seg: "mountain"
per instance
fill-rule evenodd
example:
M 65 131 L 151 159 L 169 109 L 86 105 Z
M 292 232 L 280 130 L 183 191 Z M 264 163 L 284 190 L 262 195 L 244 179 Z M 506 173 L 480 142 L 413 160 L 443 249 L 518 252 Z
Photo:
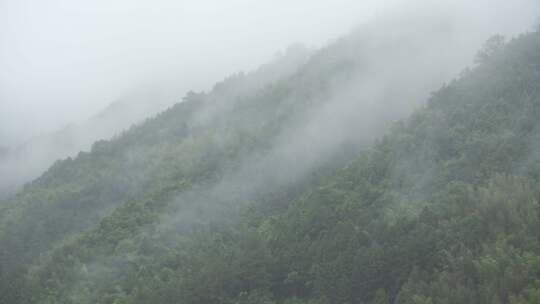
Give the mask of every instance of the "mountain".
M 69 157 L 73 157 L 82 151 L 88 152 L 95 141 L 111 139 L 134 124 L 140 124 L 147 118 L 165 110 L 176 102 L 176 94 L 179 90 L 171 89 L 172 85 L 155 84 L 139 85 L 83 123 L 69 125 L 55 132 L 33 138 L 24 144 L 9 150 L 0 150 L 0 198 L 17 192 L 26 183 L 38 177 L 48 169 L 55 161 Z M 297 44 L 289 47 L 284 53 L 277 57 L 270 63 L 261 67 L 250 76 L 249 80 L 235 87 L 236 94 L 242 94 L 274 79 L 290 74 L 295 68 L 306 60 L 310 51 L 303 46 Z
M 180 103 L 109 140 L 95 142 L 90 150 L 58 162 L 20 192 L 0 203 L 0 303 L 518 303 L 537 303 L 540 292 L 540 238 L 539 180 L 540 33 L 527 33 L 506 43 L 499 37 L 490 39 L 478 57 L 478 63 L 447 84 L 442 83 L 461 70 L 470 51 L 456 47 L 455 35 L 442 19 L 434 28 L 418 22 L 405 25 L 391 38 L 383 32 L 359 30 L 310 55 L 308 59 L 282 74 L 276 72 L 292 65 L 262 67 L 278 77 L 260 77 L 257 71 L 231 76 L 206 93 L 188 93 Z
M 44 172 L 57 160 L 76 155 L 79 151 L 87 151 L 96 140 L 107 139 L 128 128 L 131 124 L 140 122 L 149 115 L 155 114 L 175 102 L 170 97 L 166 97 L 151 89 L 137 89 L 114 102 L 106 108 L 83 123 L 69 125 L 55 132 L 35 137 L 24 143 L 0 154 L 0 197 L 15 193 L 26 183 L 38 177 Z

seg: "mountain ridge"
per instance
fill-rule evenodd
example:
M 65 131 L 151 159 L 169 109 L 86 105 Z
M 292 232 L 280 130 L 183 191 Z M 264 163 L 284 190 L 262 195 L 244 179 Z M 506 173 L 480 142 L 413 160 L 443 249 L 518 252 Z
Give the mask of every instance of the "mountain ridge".
M 59 162 L 4 205 L 0 218 L 0 290 L 5 303 L 166 303 L 176 301 L 194 303 L 454 303 L 473 302 L 534 303 L 540 245 L 534 233 L 539 221 L 536 157 L 534 152 L 539 109 L 540 33 L 529 33 L 500 46 L 479 64 L 433 94 L 427 104 L 387 132 L 385 127 L 402 115 L 399 101 L 404 98 L 422 98 L 424 81 L 438 74 L 436 67 L 415 66 L 424 59 L 422 52 L 410 59 L 411 65 L 398 68 L 389 57 L 386 64 L 370 62 L 370 55 L 388 50 L 384 47 L 358 48 L 362 41 L 348 38 L 318 53 L 291 75 L 244 95 L 229 87 L 246 76 L 234 76 L 208 93 L 189 93 L 183 102 L 110 141 L 95 142 L 90 152 Z M 425 79 L 404 79 L 413 66 Z M 369 91 L 374 78 L 387 80 L 384 86 Z M 497 290 L 503 279 L 513 283 Z M 395 106 L 396 113 L 382 112 Z M 410 49 L 419 52 L 413 40 Z

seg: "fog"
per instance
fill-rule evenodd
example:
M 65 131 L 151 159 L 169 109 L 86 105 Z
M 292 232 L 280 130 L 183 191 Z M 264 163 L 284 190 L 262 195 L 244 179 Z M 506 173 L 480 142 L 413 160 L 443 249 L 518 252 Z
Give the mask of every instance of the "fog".
M 319 47 L 347 32 L 355 26 L 398 10 L 418 11 L 424 6 L 430 10 L 443 8 L 453 13 L 466 6 L 467 10 L 460 10 L 460 21 L 485 28 L 490 26 L 493 32 L 516 33 L 531 25 L 539 4 L 529 0 L 509 1 L 454 1 L 450 4 L 439 1 L 435 4 L 406 1 L 355 1 L 351 0 L 285 1 L 172 1 L 168 0 L 150 1 L 61 1 L 2 0 L 0 4 L 0 109 L 0 146 L 15 147 L 35 136 L 54 131 L 68 124 L 84 121 L 138 86 L 150 83 L 160 86 L 162 91 L 173 91 L 180 99 L 185 91 L 208 89 L 214 83 L 229 74 L 242 70 L 250 70 L 271 59 L 276 52 L 296 42 Z
M 147 264 L 146 257 L 158 257 L 161 245 L 174 252 L 197 228 L 218 230 L 240 224 L 242 213 L 253 207 L 273 221 L 271 212 L 282 212 L 319 187 L 321 180 L 328 179 L 330 189 L 341 181 L 330 178 L 336 170 L 346 170 L 376 154 L 365 154 L 378 140 L 383 142 L 391 127 L 417 110 L 422 110 L 435 92 L 478 65 L 474 56 L 488 38 L 500 33 L 509 39 L 532 29 L 540 13 L 539 0 L 381 1 L 324 0 L 274 1 L 169 1 L 32 1 L 0 0 L 0 117 L 0 291 L 11 289 L 11 274 L 20 271 L 38 295 L 70 299 L 74 303 L 96 303 L 107 286 L 120 291 L 130 263 Z M 429 164 L 416 176 L 411 158 L 394 151 L 400 158 L 386 160 L 389 173 L 370 172 L 374 179 L 386 179 L 372 189 L 400 192 L 390 188 L 403 176 L 409 176 L 416 192 L 432 181 Z M 406 201 L 385 213 L 391 221 L 395 213 L 416 215 L 422 209 Z M 355 177 L 344 177 L 351 187 L 371 187 Z M 537 161 L 534 153 L 521 164 L 524 168 Z M 531 150 L 539 146 L 535 137 Z
M 0 71 L 0 154 L 17 154 L 17 159 L 3 160 L 1 188 L 6 188 L 6 176 L 12 176 L 8 188 L 13 188 L 36 177 L 57 159 L 75 155 L 79 151 L 88 149 L 93 141 L 108 138 L 179 101 L 188 90 L 207 91 L 218 81 L 239 71 L 250 71 L 271 60 L 290 45 L 299 42 L 313 49 L 322 47 L 357 27 L 372 28 L 366 32 L 384 33 L 389 39 L 402 35 L 387 21 L 413 15 L 426 24 L 426 20 L 441 25 L 440 19 L 445 19 L 446 31 L 451 32 L 449 48 L 460 48 L 459 53 L 451 49 L 441 49 L 436 52 L 454 52 L 452 72 L 462 69 L 483 40 L 495 33 L 514 35 L 530 28 L 537 16 L 539 4 L 532 0 L 506 1 L 448 1 L 433 3 L 429 1 L 282 1 L 178 1 L 94 1 L 90 3 L 81 1 L 25 1 L 5 0 L 0 2 Z M 441 72 L 435 86 L 425 86 L 432 89 L 441 84 L 442 75 L 447 77 L 452 74 Z M 106 122 L 95 118 L 106 116 Z
M 272 58 L 276 52 L 295 42 L 319 46 L 347 31 L 351 27 L 373 15 L 383 5 L 371 0 L 360 2 L 351 0 L 329 1 L 249 1 L 245 0 L 223 1 L 172 1 L 168 0 L 150 1 L 52 1 L 2 0 L 0 4 L 0 126 L 0 140 L 3 146 L 16 146 L 34 136 L 55 130 L 67 124 L 83 121 L 139 85 L 148 83 L 160 84 L 163 90 L 185 91 L 206 89 L 225 76 L 240 70 L 250 70 Z M 177 102 L 183 94 L 178 92 Z
M 532 26 L 536 14 L 531 11 L 534 6 L 532 0 L 529 7 L 522 6 L 520 23 L 512 16 L 506 15 L 513 7 L 498 6 L 481 14 L 479 10 L 453 5 L 426 5 L 430 10 L 398 7 L 361 25 L 342 39 L 318 51 L 292 75 L 286 72 L 278 82 L 292 83 L 295 92 L 272 105 L 293 112 L 298 102 L 302 111 L 291 115 L 292 119 L 284 122 L 280 132 L 270 139 L 267 150 L 251 152 L 242 155 L 238 165 L 225 170 L 220 179 L 210 184 L 199 184 L 175 197 L 171 205 L 156 222 L 139 232 L 146 237 L 150 235 L 154 240 L 164 239 L 171 247 L 179 240 L 178 235 L 195 228 L 208 226 L 219 227 L 235 222 L 241 209 L 255 202 L 264 204 L 267 196 L 276 205 L 282 198 L 289 199 L 311 179 L 315 173 L 325 167 L 339 167 L 338 163 L 366 149 L 386 132 L 391 124 L 424 104 L 432 92 L 459 75 L 462 70 L 473 64 L 475 53 L 489 36 L 499 32 L 511 36 L 527 30 Z M 191 129 L 216 127 L 220 130 L 239 123 L 244 117 L 236 117 L 247 104 L 261 102 L 260 109 L 252 114 L 261 116 L 263 122 L 271 116 L 272 110 L 264 107 L 265 90 L 259 91 L 264 85 L 277 81 L 254 73 L 230 81 L 203 96 L 204 105 L 185 122 Z M 129 259 L 129 251 L 119 251 L 112 254 L 105 254 L 97 261 L 91 259 L 69 293 L 74 296 L 81 293 L 85 280 L 89 275 L 103 280 L 111 269 L 122 269 L 122 262 Z M 229 139 L 226 132 L 217 135 L 218 149 L 210 144 L 209 150 L 227 150 Z M 247 129 L 256 129 L 255 125 L 248 124 Z M 483 15 L 486 19 L 476 18 Z M 485 2 L 480 7 L 487 7 Z
M 412 16 L 428 25 L 425 19 L 445 19 L 446 32 L 451 30 L 453 43 L 446 46 L 463 48 L 454 54 L 453 72 L 464 66 L 471 54 L 490 34 L 499 33 L 514 35 L 530 27 L 538 11 L 538 3 L 525 0 L 510 4 L 502 1 L 452 2 L 433 3 L 418 1 L 413 4 L 397 1 L 297 1 L 292 4 L 272 1 L 254 3 L 240 0 L 225 3 L 214 1 L 180 2 L 163 0 L 159 2 L 136 1 L 96 2 L 89 3 L 62 1 L 6 1 L 0 2 L 0 65 L 6 68 L 0 70 L 0 142 L 1 170 L 0 191 L 16 190 L 18 186 L 36 177 L 57 159 L 75 155 L 79 151 L 88 149 L 93 141 L 109 137 L 178 101 L 189 90 L 208 90 L 217 81 L 228 75 L 242 70 L 249 71 L 270 60 L 292 43 L 301 42 L 313 48 L 321 47 L 358 26 L 363 26 L 373 32 L 387 31 L 389 39 L 402 35 L 388 24 L 406 16 Z M 377 86 L 374 75 L 370 90 Z M 441 81 L 439 76 L 435 86 L 425 86 L 434 89 Z M 453 52 L 441 48 L 438 52 Z M 440 75 L 449 76 L 441 71 Z
M 215 185 L 183 193 L 176 200 L 176 210 L 165 214 L 158 231 L 171 230 L 173 235 L 191 225 L 214 221 L 219 223 L 233 219 L 236 211 L 267 195 L 294 192 L 294 188 L 310 179 L 320 168 L 333 167 L 342 160 L 369 148 L 375 140 L 382 137 L 391 125 L 425 104 L 431 93 L 456 78 L 468 68 L 474 66 L 475 55 L 487 38 L 498 33 L 511 37 L 532 29 L 540 7 L 533 1 L 523 1 L 521 7 L 490 1 L 491 7 L 484 2 L 474 4 L 441 2 L 436 4 L 423 3 L 423 8 L 397 5 L 358 26 L 348 35 L 315 53 L 304 67 L 300 67 L 297 77 L 285 81 L 295 81 L 296 94 L 286 97 L 292 103 L 309 101 L 317 106 L 296 115 L 271 142 L 271 149 L 262 154 L 248 155 L 242 159 L 241 166 L 229 172 Z M 191 123 L 207 125 L 228 113 L 238 101 L 230 100 L 228 105 L 210 103 L 195 115 Z M 302 90 L 312 90 L 320 77 L 327 77 L 330 85 L 319 91 L 320 95 L 305 97 Z M 331 69 L 344 63 L 348 65 L 343 71 L 328 73 Z M 255 98 L 252 92 L 243 92 L 246 98 Z M 516 21 L 514 13 L 523 17 Z
M 233 73 L 252 70 L 273 59 L 290 45 L 299 42 L 315 47 L 321 46 L 373 15 L 379 5 L 358 4 L 351 0 L 313 2 L 299 1 L 291 5 L 285 2 L 217 1 L 92 1 L 46 1 L 0 1 L 0 66 L 4 67 L 0 72 L 0 192 L 14 192 L 24 183 L 36 178 L 56 160 L 88 150 L 94 141 L 108 138 L 179 101 L 188 90 L 209 90 L 216 82 Z

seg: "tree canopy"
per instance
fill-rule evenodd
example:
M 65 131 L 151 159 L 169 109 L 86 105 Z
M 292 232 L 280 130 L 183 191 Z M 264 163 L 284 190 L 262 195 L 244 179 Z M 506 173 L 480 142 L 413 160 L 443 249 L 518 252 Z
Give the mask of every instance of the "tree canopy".
M 241 82 L 254 75 L 238 75 L 223 82 L 210 93 L 189 93 L 183 102 L 110 141 L 96 142 L 91 151 L 57 163 L 17 195 L 0 205 L 0 303 L 253 303 L 316 304 L 336 303 L 505 303 L 516 304 L 539 303 L 540 291 L 540 119 L 540 33 L 528 33 L 505 43 L 501 36 L 493 36 L 480 53 L 478 65 L 432 94 L 427 103 L 405 120 L 397 122 L 368 149 L 340 147 L 340 153 L 296 173 L 291 164 L 303 161 L 299 158 L 289 159 L 291 154 L 272 149 L 282 131 L 291 129 L 307 110 L 323 106 L 324 97 L 333 80 L 350 73 L 351 63 L 328 55 L 326 65 L 315 66 L 317 55 L 293 76 L 262 86 L 247 95 L 239 94 Z M 294 177 L 281 184 L 276 179 L 285 175 Z

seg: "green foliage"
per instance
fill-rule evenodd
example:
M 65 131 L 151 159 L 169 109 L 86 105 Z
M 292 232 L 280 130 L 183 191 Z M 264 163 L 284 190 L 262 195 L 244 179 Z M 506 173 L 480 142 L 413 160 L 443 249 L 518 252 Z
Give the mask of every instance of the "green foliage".
M 275 137 L 309 105 L 308 98 L 291 99 L 320 93 L 321 87 L 295 91 L 295 82 L 279 82 L 246 99 L 233 98 L 218 105 L 217 117 L 206 106 L 238 80 L 233 78 L 218 86 L 213 94 L 189 94 L 184 102 L 110 142 L 96 142 L 92 151 L 58 163 L 4 206 L 0 218 L 0 303 L 263 303 L 267 304 L 394 303 L 412 304 L 445 303 L 538 303 L 540 299 L 540 159 L 540 33 L 530 33 L 504 44 L 500 37 L 491 38 L 481 52 L 481 64 L 433 94 L 426 106 L 396 126 L 369 150 L 355 156 L 345 167 L 336 160 L 283 187 L 271 184 L 249 196 L 236 189 L 225 191 L 220 186 L 237 176 L 229 175 L 250 156 L 256 161 L 268 152 Z M 347 73 L 347 67 L 335 63 L 324 70 L 329 73 Z M 325 78 L 313 80 L 309 77 L 315 84 L 323 83 Z

